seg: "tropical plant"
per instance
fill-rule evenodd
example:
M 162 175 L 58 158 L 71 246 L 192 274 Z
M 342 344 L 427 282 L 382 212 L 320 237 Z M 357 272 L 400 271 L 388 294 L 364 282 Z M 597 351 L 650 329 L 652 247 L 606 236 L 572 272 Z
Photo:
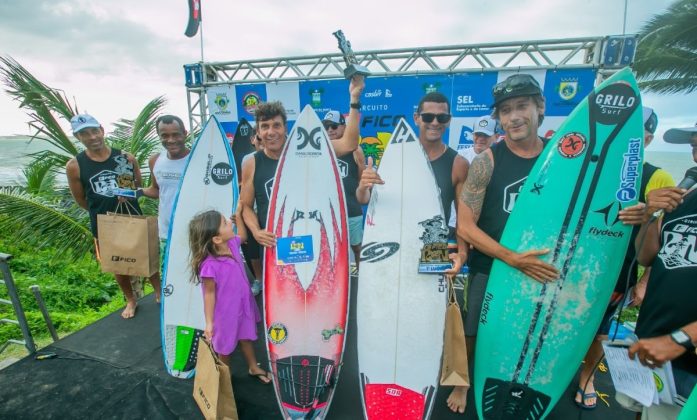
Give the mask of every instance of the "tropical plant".
M 638 46 L 636 59 L 633 67 L 637 74 L 642 90 L 660 93 L 690 93 L 697 90 L 697 0 L 678 0 L 669 6 L 665 12 L 654 16 L 644 26 L 639 33 L 640 41 Z
M 39 246 L 50 246 L 57 249 L 56 257 L 78 259 L 93 247 L 92 238 L 89 229 L 89 218 L 85 210 L 77 206 L 71 198 L 68 190 L 56 184 L 56 173 L 62 170 L 68 161 L 78 154 L 83 147 L 62 129 L 59 123 L 60 119 L 68 121 L 78 112 L 77 106 L 69 101 L 63 91 L 49 87 L 37 79 L 26 69 L 12 58 L 0 56 L 0 76 L 8 94 L 19 103 L 19 107 L 25 110 L 30 118 L 29 124 L 32 130 L 32 141 L 45 141 L 48 148 L 32 155 L 33 161 L 23 169 L 27 184 L 10 188 L 0 188 L 0 213 L 7 216 L 0 219 L 0 230 L 6 231 L 9 226 L 18 226 L 17 239 Z M 166 101 L 162 96 L 149 101 L 134 119 L 121 119 L 115 123 L 115 130 L 104 138 L 109 145 L 132 153 L 139 162 L 143 173 L 149 175 L 148 158 L 160 144 L 155 128 L 155 121 Z M 153 200 L 141 199 L 146 214 L 155 214 L 157 207 Z

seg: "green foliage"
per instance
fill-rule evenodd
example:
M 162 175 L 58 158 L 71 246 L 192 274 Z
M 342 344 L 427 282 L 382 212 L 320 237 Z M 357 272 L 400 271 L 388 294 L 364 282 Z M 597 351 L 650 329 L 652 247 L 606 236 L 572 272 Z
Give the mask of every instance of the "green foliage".
M 14 258 L 10 261 L 10 268 L 31 330 L 36 339 L 49 335 L 35 299 L 29 287 L 33 285 L 38 285 L 54 324 L 59 333 L 66 334 L 85 327 L 122 306 L 123 302 L 119 288 L 111 274 L 102 273 L 96 261 L 88 254 L 73 262 L 54 258 L 55 250 L 50 248 L 34 248 L 24 243 L 18 243 L 10 236 L 0 239 L 0 252 L 12 254 Z M 21 332 L 16 325 L 2 324 L 0 328 L 0 344 L 11 338 L 21 338 Z M 0 309 L 0 318 L 16 318 L 11 307 L 3 305 Z M 7 299 L 7 292 L 5 288 L 0 288 L 0 297 Z
M 633 67 L 637 74 L 642 90 L 660 93 L 690 93 L 697 90 L 697 0 L 677 0 L 663 13 L 656 15 L 645 24 L 639 34 L 640 38 L 635 63 Z

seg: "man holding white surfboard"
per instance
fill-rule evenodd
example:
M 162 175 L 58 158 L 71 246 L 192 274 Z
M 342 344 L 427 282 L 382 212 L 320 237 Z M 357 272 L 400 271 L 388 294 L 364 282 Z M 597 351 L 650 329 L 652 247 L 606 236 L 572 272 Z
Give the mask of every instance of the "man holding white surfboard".
M 242 182 L 240 194 L 240 200 L 242 204 L 244 221 L 249 230 L 260 245 L 264 247 L 275 247 L 276 240 L 275 235 L 266 229 L 266 220 L 273 182 L 277 166 L 287 138 L 287 119 L 285 110 L 280 102 L 260 103 L 255 112 L 257 134 L 261 140 L 263 146 L 263 150 L 256 152 L 253 159 L 246 160 L 242 166 Z M 365 80 L 363 76 L 354 76 L 349 83 L 350 103 L 350 111 L 346 120 L 347 124 L 345 134 L 341 139 L 332 141 L 336 156 L 342 156 L 352 152 L 358 147 L 359 131 L 359 120 L 360 98 L 365 85 Z
M 427 156 L 439 188 L 442 208 L 444 212 L 445 221 L 449 220 L 452 204 L 461 190 L 467 176 L 469 164 L 465 159 L 443 141 L 443 136 L 451 120 L 449 101 L 444 95 L 438 92 L 433 92 L 424 96 L 420 101 L 414 114 L 414 121 L 418 128 L 419 141 Z M 368 158 L 368 168 L 363 172 L 356 195 L 359 202 L 366 203 L 370 200 L 371 187 L 376 184 L 385 184 L 373 166 L 372 158 Z M 448 406 L 452 411 L 464 413 L 466 392 L 466 387 L 455 387 L 447 401 Z M 458 253 L 450 255 L 454 266 L 446 274 L 458 274 L 467 259 L 467 245 L 458 237 Z

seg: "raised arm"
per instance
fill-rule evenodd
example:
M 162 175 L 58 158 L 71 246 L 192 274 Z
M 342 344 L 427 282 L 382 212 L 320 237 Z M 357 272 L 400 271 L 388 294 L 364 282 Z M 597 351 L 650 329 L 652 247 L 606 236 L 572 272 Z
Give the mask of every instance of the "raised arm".
M 358 109 L 351 107 L 346 121 L 346 128 L 343 136 L 339 139 L 332 141 L 336 156 L 342 156 L 354 151 L 358 147 L 359 135 L 360 113 Z M 365 78 L 362 76 L 355 76 L 351 79 L 349 87 L 350 99 L 350 104 L 356 104 L 360 103 L 361 95 L 365 86 Z

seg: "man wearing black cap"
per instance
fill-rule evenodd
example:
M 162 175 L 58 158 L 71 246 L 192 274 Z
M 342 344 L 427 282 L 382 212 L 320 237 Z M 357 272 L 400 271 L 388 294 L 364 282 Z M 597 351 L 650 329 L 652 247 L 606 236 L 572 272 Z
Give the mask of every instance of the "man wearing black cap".
M 538 129 L 544 118 L 545 102 L 538 82 L 529 74 L 515 74 L 493 87 L 493 117 L 498 120 L 505 133 L 505 138 L 476 156 L 472 161 L 459 203 L 457 233 L 475 248 L 471 250 L 469 259 L 470 279 L 467 294 L 467 312 L 465 322 L 465 331 L 469 361 L 473 361 L 478 323 L 489 274 L 494 258 L 499 259 L 536 280 L 543 283 L 557 279 L 558 273 L 555 267 L 542 261 L 539 257 L 550 250 L 534 250 L 518 253 L 504 247 L 499 242 L 505 225 L 519 191 L 547 141 L 538 136 Z
M 681 408 L 681 402 L 688 397 L 697 383 L 697 355 L 694 350 L 697 339 L 697 259 L 697 188 L 688 192 L 683 187 L 658 188 L 648 194 L 644 222 L 635 242 L 639 264 L 651 267 L 651 272 L 635 331 L 639 339 L 629 350 L 629 358 L 637 357 L 642 364 L 650 368 L 661 367 L 666 361 L 671 361 L 677 394 L 676 405 L 662 404 L 644 408 L 642 418 L 676 418 Z M 697 163 L 697 125 L 694 127 L 668 130 L 663 137 L 666 142 L 691 145 L 693 160 Z M 662 220 L 654 218 L 659 210 L 666 212 Z
M 355 275 L 359 266 L 361 248 L 363 233 L 363 217 L 361 204 L 357 200 L 355 192 L 358 186 L 359 180 L 365 168 L 365 159 L 361 146 L 352 152 L 341 156 L 337 156 L 337 163 L 341 173 L 345 196 L 348 215 L 349 239 L 350 245 L 354 254 L 355 268 L 350 274 Z M 346 122 L 344 117 L 339 111 L 331 110 L 325 114 L 322 123 L 331 141 L 340 140 L 344 135 L 346 128 Z
M 634 260 L 636 254 L 634 247 L 629 246 L 611 298 L 596 336 L 584 358 L 584 363 L 579 378 L 579 384 L 575 397 L 575 402 L 581 409 L 595 409 L 597 402 L 597 395 L 594 385 L 594 375 L 595 367 L 603 357 L 602 342 L 615 333 L 610 327 L 617 308 L 624 299 L 626 292 L 631 288 L 633 305 L 641 305 L 649 276 L 650 269 L 645 270 L 638 282 L 638 265 Z M 634 225 L 631 244 L 636 237 L 643 218 L 647 193 L 655 189 L 674 186 L 675 182 L 669 173 L 644 161 L 642 172 L 640 192 L 637 205 L 625 208 L 619 213 L 619 219 L 625 224 Z M 654 137 L 658 122 L 658 117 L 652 108 L 643 107 L 644 137 L 644 148 L 648 147 Z

